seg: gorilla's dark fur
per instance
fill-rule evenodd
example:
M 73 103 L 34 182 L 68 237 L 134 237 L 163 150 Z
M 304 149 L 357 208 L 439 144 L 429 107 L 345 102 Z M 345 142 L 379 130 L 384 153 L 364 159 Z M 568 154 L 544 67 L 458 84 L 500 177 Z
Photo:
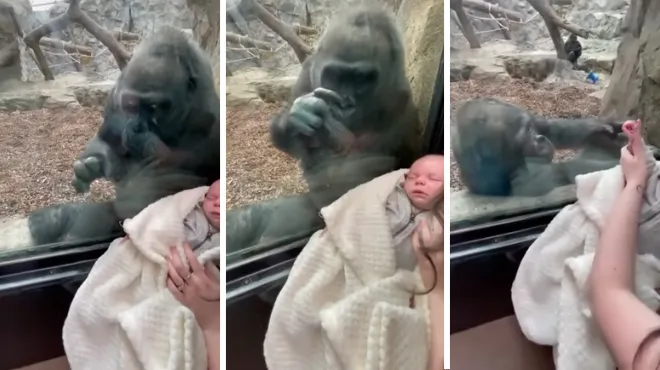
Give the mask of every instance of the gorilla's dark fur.
M 316 48 L 315 53 L 306 59 L 292 92 L 292 101 L 271 123 L 271 139 L 276 147 L 299 160 L 310 192 L 302 196 L 280 198 L 267 203 L 228 212 L 227 225 L 228 248 L 235 250 L 261 240 L 290 235 L 322 225 L 322 221 L 318 215 L 319 209 L 335 200 L 351 188 L 397 168 L 407 167 L 417 158 L 421 139 L 417 125 L 417 118 L 409 83 L 405 74 L 404 47 L 392 14 L 374 2 L 349 5 L 331 19 Z
M 105 237 L 121 230 L 119 222 L 138 213 L 149 204 L 163 197 L 182 190 L 212 183 L 220 174 L 220 102 L 214 86 L 210 61 L 200 48 L 177 29 L 164 27 L 139 45 L 108 97 L 102 124 L 74 165 L 73 185 L 78 192 L 87 192 L 94 179 L 107 178 L 115 184 L 116 200 L 104 203 L 80 203 L 56 205 L 33 212 L 28 219 L 31 235 L 37 244 L 96 237 Z
M 460 170 L 463 182 L 472 193 L 493 196 L 537 196 L 545 194 L 556 187 L 574 183 L 576 175 L 611 168 L 619 162 L 620 149 L 625 143 L 625 137 L 622 133 L 622 123 L 605 122 L 595 118 L 573 119 L 547 119 L 533 114 L 514 105 L 490 98 L 481 98 L 468 101 L 457 110 L 455 121 L 451 128 L 451 150 Z M 581 149 L 575 158 L 563 163 L 552 163 L 551 149 Z

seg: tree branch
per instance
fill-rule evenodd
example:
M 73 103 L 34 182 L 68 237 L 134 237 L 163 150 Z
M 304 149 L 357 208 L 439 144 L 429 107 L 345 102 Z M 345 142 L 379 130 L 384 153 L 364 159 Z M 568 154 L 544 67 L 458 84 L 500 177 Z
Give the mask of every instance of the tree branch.
M 303 26 L 297 23 L 292 25 L 292 27 L 294 31 L 297 35 L 315 35 L 318 33 L 316 29 L 309 27 Z
M 119 30 L 113 30 L 115 31 L 111 31 L 111 34 L 116 40 L 121 41 L 136 41 L 140 40 L 140 35 L 135 33 L 126 32 Z
M 75 53 L 87 56 L 92 56 L 92 49 L 89 47 L 82 46 L 56 39 L 48 38 L 45 37 L 39 40 L 39 44 L 42 46 L 54 48 L 59 49 L 63 49 L 70 53 Z
M 255 0 L 246 0 L 246 2 L 253 10 L 255 15 L 268 27 L 280 36 L 291 46 L 300 62 L 304 62 L 308 55 L 312 54 L 313 50 L 301 40 L 292 28 L 282 22 Z
M 270 43 L 253 39 L 246 36 L 239 35 L 234 33 L 226 32 L 226 38 L 227 42 L 239 45 L 246 47 L 254 47 L 266 51 L 273 51 L 274 47 Z
M 463 8 L 462 0 L 451 0 L 450 4 L 450 8 L 455 12 L 457 16 L 459 21 L 460 27 L 471 48 L 473 49 L 480 48 L 480 44 L 478 38 L 470 21 L 468 17 Z
M 479 0 L 462 0 L 462 5 L 467 8 L 484 13 L 491 14 L 496 17 L 505 17 L 510 20 L 516 22 L 524 22 L 523 15 L 517 12 L 510 10 L 504 8 L 498 5 L 494 4 L 487 3 L 483 1 Z
M 65 29 L 72 23 L 78 23 L 104 45 L 106 46 L 113 55 L 120 69 L 123 69 L 131 58 L 131 54 L 126 51 L 113 35 L 102 27 L 87 15 L 80 7 L 80 0 L 70 0 L 69 7 L 65 13 L 42 25 L 29 32 L 23 39 L 26 44 L 33 50 L 38 65 L 47 80 L 53 80 L 54 77 L 40 46 L 42 38 L 53 32 Z
M 587 39 L 589 36 L 589 31 L 578 26 L 570 23 L 559 17 L 550 4 L 547 0 L 527 0 L 530 5 L 537 11 L 542 18 L 548 21 L 545 23 L 552 23 L 559 27 L 564 29 L 583 38 Z M 562 49 L 563 47 L 563 41 L 562 43 Z

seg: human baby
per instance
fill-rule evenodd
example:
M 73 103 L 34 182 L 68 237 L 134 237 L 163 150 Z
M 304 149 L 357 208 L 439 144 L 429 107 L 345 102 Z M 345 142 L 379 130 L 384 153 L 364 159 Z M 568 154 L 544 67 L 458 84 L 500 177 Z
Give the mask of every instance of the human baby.
M 393 192 L 388 198 L 386 204 L 387 217 L 392 231 L 395 253 L 396 267 L 413 271 L 417 263 L 416 255 L 412 246 L 412 235 L 422 219 L 427 218 L 427 222 L 432 216 L 431 211 L 433 206 L 439 206 L 439 201 L 443 195 L 444 189 L 444 155 L 427 155 L 420 158 L 413 163 Z
M 209 188 L 203 200 L 195 206 L 195 208 L 188 214 L 184 220 L 185 239 L 197 256 L 210 248 L 220 245 L 219 233 L 220 215 L 220 180 L 216 180 Z

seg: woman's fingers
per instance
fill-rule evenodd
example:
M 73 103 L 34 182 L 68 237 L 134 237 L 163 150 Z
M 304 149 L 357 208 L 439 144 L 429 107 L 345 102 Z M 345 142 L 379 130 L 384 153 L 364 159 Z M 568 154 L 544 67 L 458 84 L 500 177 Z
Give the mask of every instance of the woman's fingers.
M 185 280 L 189 277 L 190 271 L 189 269 L 185 267 L 180 258 L 177 250 L 176 247 L 171 247 L 170 250 L 170 260 L 177 273 Z
M 218 268 L 211 262 L 207 262 L 204 266 L 204 272 L 207 278 L 208 278 L 212 281 L 217 281 L 220 272 Z
M 171 278 L 167 278 L 167 285 L 168 289 L 172 294 L 175 298 L 175 299 L 183 304 L 184 302 L 184 296 L 182 292 L 178 290 L 174 282 Z
M 204 269 L 202 265 L 199 262 L 197 258 L 191 248 L 186 242 L 183 247 L 185 255 L 186 255 L 188 262 L 190 266 L 190 270 L 194 273 L 202 272 Z
M 171 260 L 168 260 L 168 261 L 167 265 L 169 278 L 172 280 L 177 287 L 181 287 L 184 283 L 183 277 L 181 275 L 176 269 Z

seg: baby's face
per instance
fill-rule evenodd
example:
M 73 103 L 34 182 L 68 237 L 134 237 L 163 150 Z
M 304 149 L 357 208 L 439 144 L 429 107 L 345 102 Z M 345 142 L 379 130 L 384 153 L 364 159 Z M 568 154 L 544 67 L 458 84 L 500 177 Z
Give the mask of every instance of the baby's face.
M 210 186 L 208 191 L 203 201 L 202 207 L 205 215 L 208 221 L 217 229 L 219 229 L 220 217 L 220 181 L 218 180 Z
M 434 202 L 440 197 L 444 190 L 444 157 L 440 155 L 427 155 L 414 162 L 406 176 L 403 186 L 407 195 L 415 207 L 425 211 L 430 210 Z

